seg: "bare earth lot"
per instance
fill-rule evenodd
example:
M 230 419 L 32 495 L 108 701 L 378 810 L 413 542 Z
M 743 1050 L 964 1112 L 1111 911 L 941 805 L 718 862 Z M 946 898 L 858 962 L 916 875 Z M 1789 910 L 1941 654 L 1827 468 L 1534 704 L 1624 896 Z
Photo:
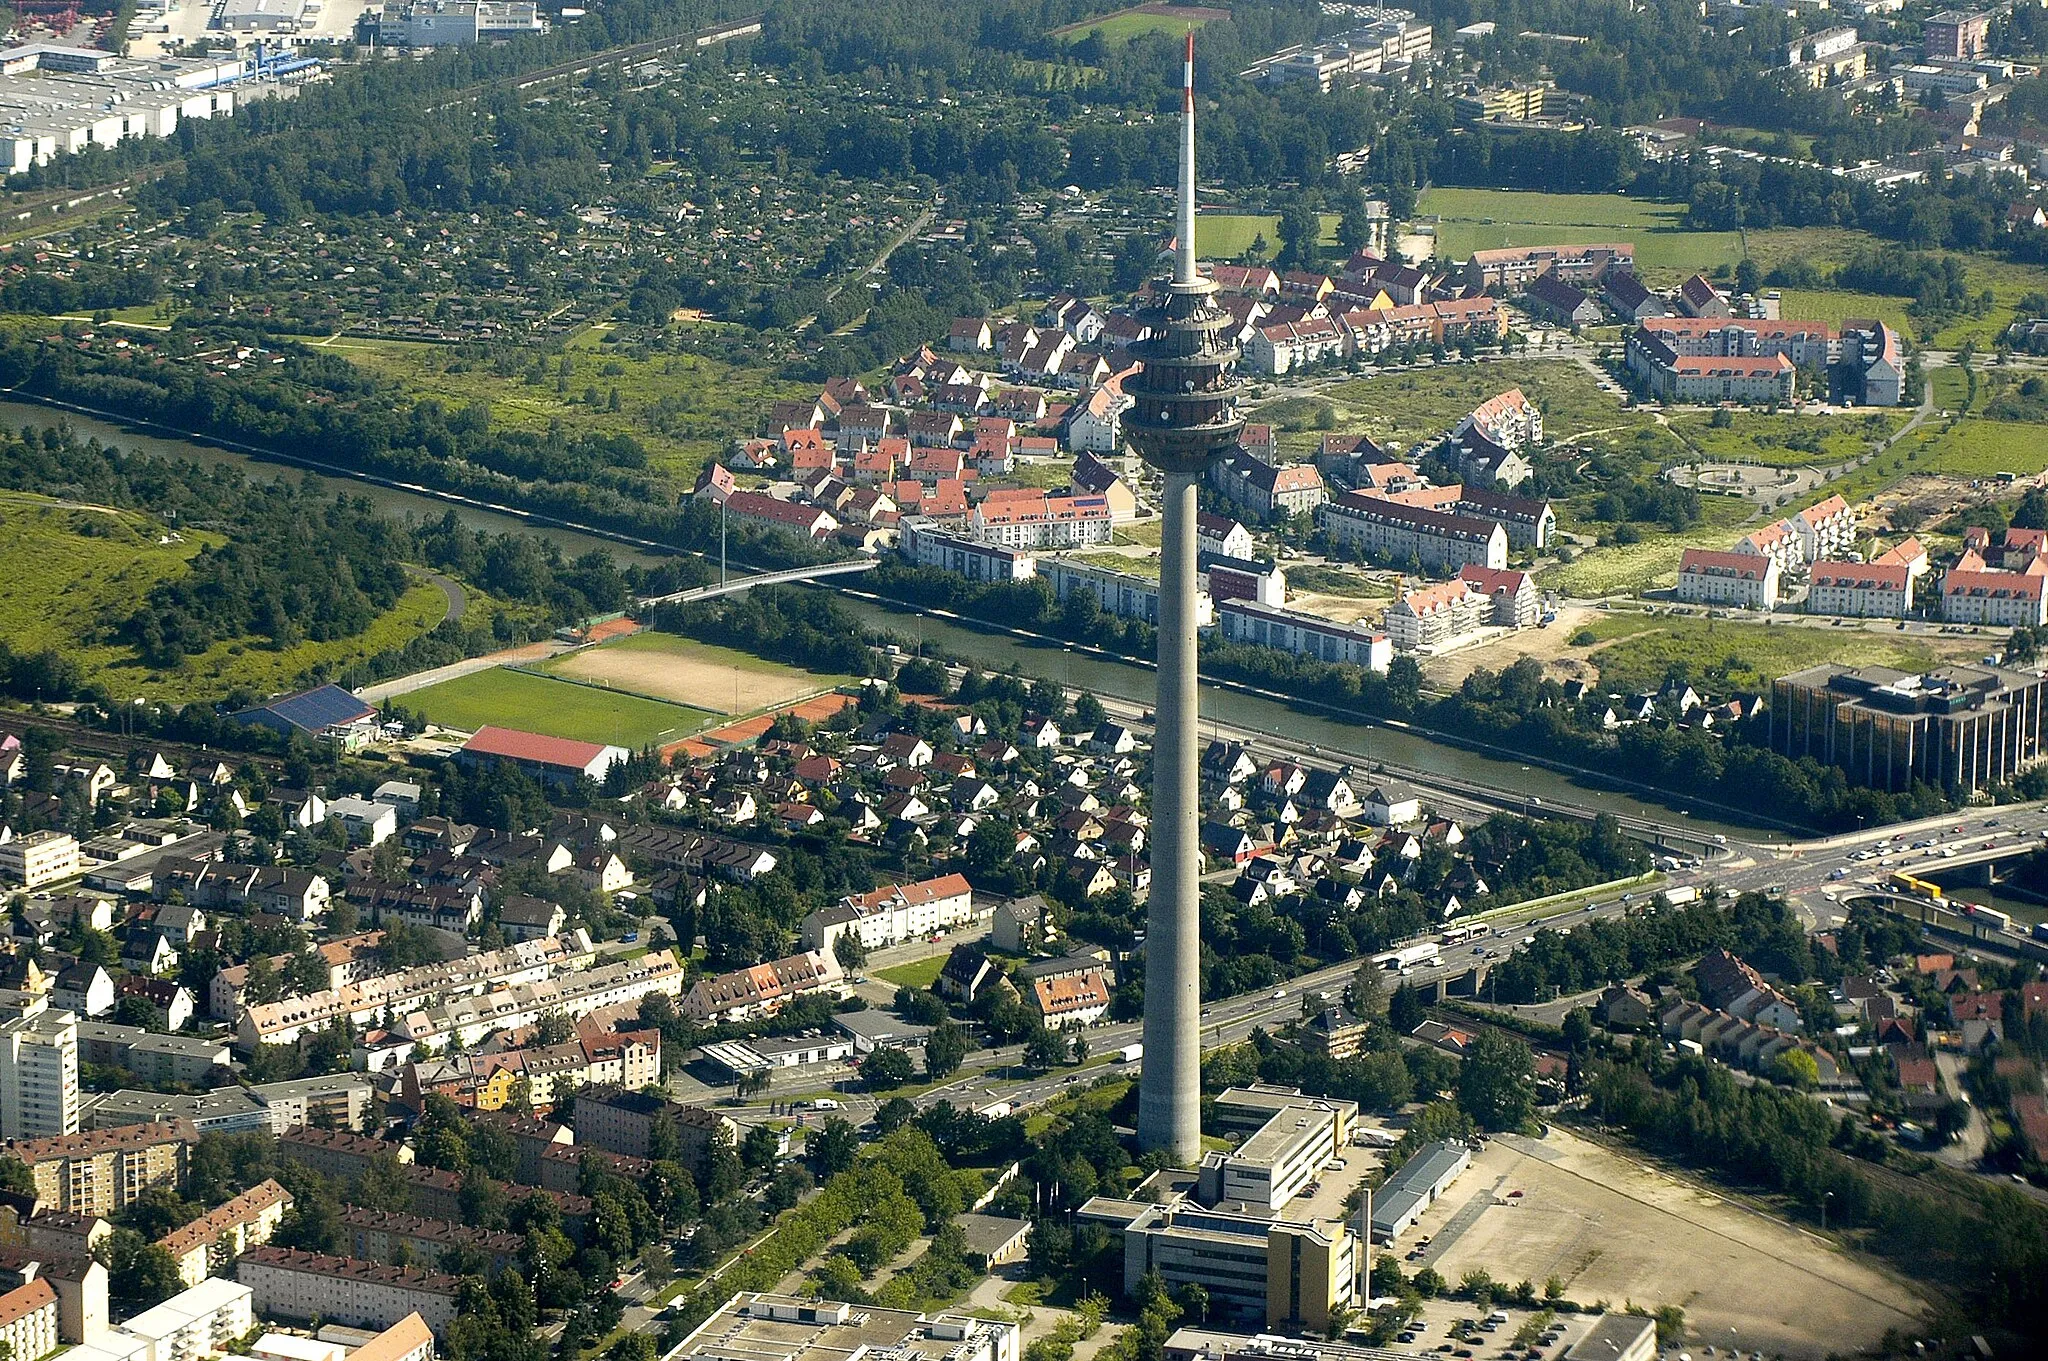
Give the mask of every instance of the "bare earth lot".
M 843 677 L 815 674 L 673 635 L 643 632 L 607 645 L 580 650 L 548 664 L 548 672 L 609 688 L 726 714 L 745 713 L 785 703 L 834 687 Z
M 1451 1282 L 1476 1266 L 1507 1282 L 1561 1277 L 1568 1297 L 1587 1303 L 1679 1305 L 1686 1313 L 1689 1337 L 1798 1358 L 1857 1352 L 1876 1343 L 1888 1327 L 1910 1327 L 1918 1318 L 1917 1299 L 1906 1285 L 1874 1266 L 1787 1224 L 1770 1220 L 1693 1183 L 1683 1182 L 1556 1128 L 1545 1140 L 1496 1139 L 1420 1222 L 1417 1233 L 1438 1235 L 1476 1199 L 1477 1215 L 1432 1264 Z

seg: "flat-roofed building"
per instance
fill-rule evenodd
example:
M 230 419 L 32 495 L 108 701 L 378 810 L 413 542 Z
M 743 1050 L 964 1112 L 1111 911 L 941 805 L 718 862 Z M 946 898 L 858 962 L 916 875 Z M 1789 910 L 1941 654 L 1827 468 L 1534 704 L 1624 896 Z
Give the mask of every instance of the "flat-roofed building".
M 1184 1204 L 1149 1206 L 1124 1228 L 1124 1294 L 1133 1295 L 1147 1274 L 1154 1274 L 1171 1290 L 1198 1284 L 1209 1293 L 1214 1316 L 1247 1324 L 1323 1331 L 1355 1298 L 1358 1263 L 1357 1242 L 1347 1227 L 1339 1221 L 1278 1219 L 1269 1212 L 1239 1213 Z
M 22 834 L 0 843 L 0 877 L 25 889 L 33 889 L 71 877 L 80 872 L 82 862 L 79 844 L 71 834 L 53 829 L 43 829 Z
M 1022 1351 L 1018 1324 L 949 1312 L 922 1313 L 754 1292 L 739 1292 L 666 1354 L 668 1361 L 743 1361 L 747 1358 L 801 1358 L 805 1361 L 861 1361 L 865 1358 L 888 1358 L 892 1361 L 1018 1361 Z
M 0 1023 L 0 1137 L 29 1138 L 76 1134 L 80 1125 L 78 1021 L 73 1011 L 52 1009 L 41 996 L 22 1001 L 17 1012 Z
M 121 1324 L 114 1332 L 117 1337 L 140 1339 L 146 1347 L 137 1361 L 198 1361 L 228 1353 L 255 1328 L 254 1292 L 246 1283 L 209 1277 Z M 104 1346 L 108 1339 L 95 1340 Z
M 1306 1096 L 1299 1088 L 1257 1082 L 1248 1086 L 1227 1088 L 1216 1097 L 1212 1107 L 1214 1124 L 1220 1133 L 1250 1134 L 1262 1128 L 1283 1111 L 1298 1105 L 1325 1105 L 1334 1107 L 1342 1113 L 1344 1131 L 1357 1117 L 1357 1103 L 1330 1098 Z
M 1631 1313 L 1610 1311 L 1599 1318 L 1588 1333 L 1570 1346 L 1564 1354 L 1564 1361 L 1651 1361 L 1658 1355 L 1657 1332 L 1654 1319 Z
M 244 60 L 153 58 L 147 61 L 126 59 L 110 52 L 50 44 L 28 44 L 0 54 L 0 173 L 23 173 L 63 153 L 79 153 L 93 147 L 111 147 L 129 137 L 170 137 L 182 121 L 230 115 L 240 99 L 261 98 L 277 89 L 275 81 L 252 77 Z
M 1000 544 L 980 542 L 927 516 L 908 516 L 900 523 L 899 552 L 918 566 L 946 570 L 972 581 L 1013 581 L 1028 578 L 1037 573 L 1037 559 L 1030 551 Z
M 1241 645 L 1267 647 L 1324 661 L 1347 663 L 1384 674 L 1390 666 L 1394 645 L 1388 634 L 1355 623 L 1343 624 L 1305 612 L 1260 604 L 1250 600 L 1227 600 L 1217 610 L 1218 628 L 1225 640 Z
M 1254 1210 L 1280 1211 L 1311 1183 L 1348 1140 L 1348 1104 L 1304 1099 L 1281 1108 L 1260 1129 L 1244 1138 L 1233 1150 L 1209 1152 L 1202 1161 L 1197 1196 L 1206 1205 L 1246 1206 Z
M 1390 1242 L 1410 1227 L 1471 1163 L 1471 1148 L 1461 1143 L 1437 1141 L 1424 1145 L 1372 1195 L 1370 1206 L 1370 1232 L 1374 1243 Z
M 2044 680 L 2038 675 L 1993 666 L 1953 664 L 1918 675 L 1886 667 L 1818 666 L 1775 679 L 1767 709 L 1771 747 L 1794 760 L 1805 755 L 1842 768 L 1854 784 L 1899 791 L 1916 780 L 1936 788 L 1958 787 L 1968 794 L 2009 778 L 2041 756 Z

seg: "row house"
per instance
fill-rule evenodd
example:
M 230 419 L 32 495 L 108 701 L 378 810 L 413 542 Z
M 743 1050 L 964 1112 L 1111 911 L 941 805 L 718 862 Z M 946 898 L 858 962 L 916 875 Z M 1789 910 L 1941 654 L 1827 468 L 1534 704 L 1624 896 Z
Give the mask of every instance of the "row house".
M 720 1024 L 773 1014 L 793 998 L 822 990 L 837 992 L 844 976 L 834 955 L 814 950 L 698 981 L 683 998 L 682 1009 L 693 1020 L 703 1025 Z
M 1601 243 L 1593 244 L 1516 247 L 1474 251 L 1465 265 L 1465 283 L 1468 289 L 1509 294 L 1519 293 L 1545 271 L 1554 271 L 1561 279 L 1572 283 L 1597 281 L 1609 268 L 1635 269 L 1632 243 Z

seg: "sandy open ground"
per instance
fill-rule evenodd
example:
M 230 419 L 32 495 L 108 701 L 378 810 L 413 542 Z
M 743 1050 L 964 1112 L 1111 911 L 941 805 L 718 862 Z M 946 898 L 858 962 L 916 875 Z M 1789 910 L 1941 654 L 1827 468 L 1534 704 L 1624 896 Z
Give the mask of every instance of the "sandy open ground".
M 547 664 L 549 672 L 609 688 L 726 714 L 743 713 L 778 705 L 830 688 L 842 678 L 814 674 L 671 635 L 644 632 L 608 645 L 583 649 Z
M 1585 659 L 1591 654 L 1580 651 L 1575 655 L 1568 642 L 1572 633 L 1599 612 L 1582 607 L 1565 606 L 1558 611 L 1558 619 L 1546 628 L 1509 631 L 1492 640 L 1422 661 L 1424 672 L 1431 682 L 1448 687 L 1460 684 L 1472 671 L 1482 668 L 1499 672 L 1525 656 L 1543 663 L 1547 675 L 1562 680 L 1578 678 L 1591 680 L 1597 677 L 1597 666 Z
M 1437 1270 L 1453 1283 L 1475 1266 L 1499 1280 L 1544 1282 L 1556 1274 L 1573 1300 L 1683 1307 L 1691 1339 L 1796 1358 L 1855 1352 L 1875 1344 L 1888 1327 L 1909 1327 L 1918 1319 L 1918 1302 L 1909 1287 L 1877 1266 L 1812 1235 L 1556 1128 L 1545 1140 L 1494 1140 L 1402 1242 L 1405 1248 L 1417 1233 L 1439 1236 Z

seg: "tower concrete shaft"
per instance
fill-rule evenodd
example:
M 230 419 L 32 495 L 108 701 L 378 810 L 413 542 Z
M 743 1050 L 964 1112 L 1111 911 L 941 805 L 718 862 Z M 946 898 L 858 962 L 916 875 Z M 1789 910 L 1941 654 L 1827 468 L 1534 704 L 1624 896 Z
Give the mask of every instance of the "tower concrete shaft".
M 1143 1057 L 1137 1130 L 1140 1144 L 1191 1166 L 1200 1157 L 1199 830 L 1195 524 L 1198 486 L 1212 463 L 1234 450 L 1243 423 L 1235 404 L 1238 385 L 1231 372 L 1238 353 L 1227 333 L 1231 319 L 1215 301 L 1215 284 L 1198 273 L 1195 248 L 1193 32 L 1187 38 L 1175 271 L 1146 315 L 1150 336 L 1135 348 L 1140 367 L 1124 384 L 1133 404 L 1125 416 L 1125 436 L 1147 462 L 1165 473 L 1152 812 L 1152 878 L 1148 907 Z

